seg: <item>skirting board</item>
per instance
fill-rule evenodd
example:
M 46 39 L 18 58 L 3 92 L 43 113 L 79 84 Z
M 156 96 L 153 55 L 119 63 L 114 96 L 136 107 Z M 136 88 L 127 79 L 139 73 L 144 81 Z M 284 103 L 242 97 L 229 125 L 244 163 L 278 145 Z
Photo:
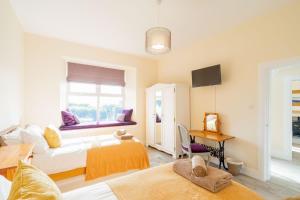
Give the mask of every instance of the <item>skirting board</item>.
M 251 168 L 248 167 L 244 165 L 241 170 L 241 174 L 251 177 L 255 179 L 263 181 L 262 177 L 260 175 L 259 170 Z M 218 166 L 219 164 L 219 160 L 216 158 L 211 158 L 210 162 Z
M 247 176 L 251 177 L 258 180 L 264 181 L 260 174 L 258 170 L 256 169 L 245 167 L 243 167 L 241 171 L 241 174 L 243 174 Z
M 292 153 L 284 152 L 282 151 L 272 150 L 271 157 L 284 160 L 291 161 L 292 159 Z

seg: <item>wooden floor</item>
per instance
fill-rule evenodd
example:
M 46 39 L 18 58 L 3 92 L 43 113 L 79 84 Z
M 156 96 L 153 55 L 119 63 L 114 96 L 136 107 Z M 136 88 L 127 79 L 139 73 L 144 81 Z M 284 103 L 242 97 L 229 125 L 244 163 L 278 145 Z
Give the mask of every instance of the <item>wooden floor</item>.
M 287 180 L 290 182 L 295 182 L 297 183 L 293 185 L 296 186 L 298 186 L 299 189 L 300 185 L 300 153 L 298 152 L 293 152 L 292 160 L 284 160 L 276 158 L 272 158 L 271 161 L 271 173 L 273 177 L 277 177 L 278 178 Z
M 258 193 L 267 200 L 282 200 L 286 198 L 291 196 L 300 195 L 300 185 L 294 182 L 288 181 L 285 180 L 277 177 L 272 177 L 270 181 L 266 182 L 263 182 L 244 175 L 234 176 L 234 180 L 250 188 Z M 174 159 L 169 155 L 152 148 L 149 148 L 150 163 L 151 167 L 158 166 L 162 164 L 163 164 L 174 161 Z

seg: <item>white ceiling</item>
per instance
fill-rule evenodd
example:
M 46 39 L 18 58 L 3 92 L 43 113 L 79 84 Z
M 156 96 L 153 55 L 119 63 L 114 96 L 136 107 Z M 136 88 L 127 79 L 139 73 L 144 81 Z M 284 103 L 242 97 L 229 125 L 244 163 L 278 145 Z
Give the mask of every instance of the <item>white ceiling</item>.
M 25 31 L 33 33 L 52 37 L 113 50 L 123 52 L 141 55 L 146 55 L 144 48 L 144 43 L 145 31 L 152 26 L 156 26 L 157 6 L 156 0 L 10 0 Z M 271 10 L 275 9 L 294 0 L 163 0 L 160 10 L 160 25 L 167 27 L 172 31 L 172 48 L 175 49 L 212 35 L 230 28 L 250 18 Z

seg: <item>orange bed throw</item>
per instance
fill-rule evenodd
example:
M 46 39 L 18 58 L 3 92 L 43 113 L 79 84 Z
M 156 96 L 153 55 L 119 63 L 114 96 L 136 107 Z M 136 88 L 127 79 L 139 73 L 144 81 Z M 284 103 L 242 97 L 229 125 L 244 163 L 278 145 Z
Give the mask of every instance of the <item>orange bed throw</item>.
M 88 150 L 87 154 L 86 171 L 86 180 L 89 180 L 109 175 L 114 173 L 123 172 L 130 170 L 137 169 L 144 169 L 149 167 L 149 161 L 147 151 L 143 144 L 136 139 L 128 140 L 121 140 L 115 139 L 117 140 L 110 141 L 106 144 L 102 143 L 101 146 L 92 148 Z

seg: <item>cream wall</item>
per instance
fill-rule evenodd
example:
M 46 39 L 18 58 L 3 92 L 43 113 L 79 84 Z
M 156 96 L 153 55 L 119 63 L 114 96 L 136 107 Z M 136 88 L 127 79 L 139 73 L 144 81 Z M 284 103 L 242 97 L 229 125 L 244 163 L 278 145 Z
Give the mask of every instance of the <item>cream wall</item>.
M 288 160 L 292 159 L 292 111 L 292 95 L 291 93 L 293 80 L 300 79 L 300 65 L 293 67 L 287 67 L 280 69 L 273 70 L 271 75 L 270 90 L 270 124 L 269 122 L 271 141 L 271 153 L 272 157 Z
M 300 3 L 299 0 L 296 4 L 285 7 L 280 10 L 261 16 L 240 25 L 235 28 L 204 41 L 198 41 L 181 50 L 174 51 L 160 59 L 158 71 L 158 79 L 162 82 L 177 82 L 191 84 L 191 70 L 205 67 L 216 64 L 222 64 L 222 85 L 216 86 L 216 112 L 220 113 L 222 124 L 222 131 L 227 134 L 233 135 L 237 138 L 227 143 L 226 144 L 226 155 L 245 161 L 246 167 L 245 172 L 253 176 L 259 176 L 259 161 L 260 157 L 259 146 L 260 136 L 258 132 L 258 101 L 259 97 L 258 90 L 258 68 L 260 64 L 271 61 L 299 56 L 300 54 L 300 28 L 299 24 L 300 14 Z M 202 122 L 204 112 L 209 112 L 214 111 L 214 87 L 201 87 L 191 89 L 191 128 L 200 130 L 203 126 Z
M 12 125 L 20 124 L 22 118 L 23 108 L 23 69 L 24 65 L 23 60 L 23 32 L 21 27 L 16 17 L 8 0 L 0 0 L 0 67 L 0 91 L 1 95 L 0 100 L 0 130 L 7 128 Z
M 43 126 L 47 125 L 51 123 L 57 126 L 61 125 L 61 121 L 60 112 L 62 103 L 61 99 L 64 92 L 62 89 L 66 82 L 66 71 L 65 58 L 70 58 L 98 63 L 108 63 L 113 65 L 130 67 L 136 70 L 136 84 L 137 88 L 136 93 L 136 102 L 135 119 L 139 125 L 130 127 L 131 132 L 144 142 L 145 138 L 145 88 L 157 82 L 157 62 L 151 59 L 134 56 L 115 52 L 98 48 L 82 45 L 30 34 L 26 34 L 25 37 L 25 123 L 34 123 Z M 84 131 L 88 133 L 94 132 L 101 133 L 111 132 L 111 129 L 94 129 Z

